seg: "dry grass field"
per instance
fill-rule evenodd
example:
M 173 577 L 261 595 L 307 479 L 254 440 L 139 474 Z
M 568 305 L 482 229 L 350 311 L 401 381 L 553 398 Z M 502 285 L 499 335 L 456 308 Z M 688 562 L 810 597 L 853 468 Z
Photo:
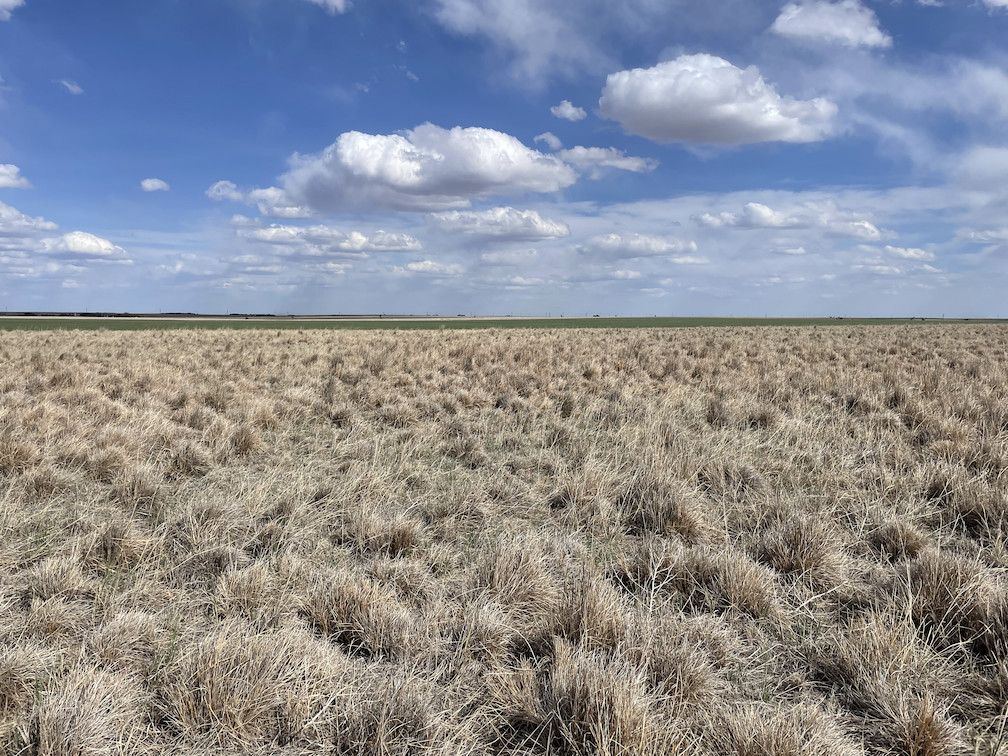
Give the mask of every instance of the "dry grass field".
M 596 331 L 298 332 L 294 331 L 14 332 L 0 334 L 0 753 L 50 756 L 177 754 L 738 754 L 747 756 L 1008 754 L 1008 327 L 934 326 Z

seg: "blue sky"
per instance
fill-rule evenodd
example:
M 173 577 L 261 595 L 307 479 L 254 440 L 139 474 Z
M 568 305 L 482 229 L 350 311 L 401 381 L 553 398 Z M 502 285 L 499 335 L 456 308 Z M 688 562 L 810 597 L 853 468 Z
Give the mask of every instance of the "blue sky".
M 1008 316 L 1008 0 L 885 1 L 833 0 L 691 2 L 687 0 L 412 0 L 104 0 L 0 0 L 0 300 L 7 309 L 535 314 L 914 315 Z

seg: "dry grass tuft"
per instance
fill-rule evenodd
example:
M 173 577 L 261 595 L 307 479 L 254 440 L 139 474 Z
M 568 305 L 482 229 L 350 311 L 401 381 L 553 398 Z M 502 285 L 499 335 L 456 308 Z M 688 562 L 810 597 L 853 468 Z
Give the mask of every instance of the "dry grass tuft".
M 136 681 L 124 675 L 81 665 L 73 669 L 44 695 L 32 717 L 30 739 L 38 756 L 103 756 L 128 752 L 129 745 L 137 735 L 143 712 Z
M 643 542 L 637 551 L 620 569 L 619 575 L 623 583 L 644 594 L 662 594 L 673 597 L 680 605 L 694 612 L 705 612 L 730 609 L 739 611 L 755 617 L 765 617 L 780 614 L 777 584 L 771 571 L 740 552 L 729 552 L 703 547 L 686 548 L 678 544 L 652 539 Z
M 822 588 L 831 588 L 843 580 L 847 564 L 840 539 L 827 521 L 799 513 L 791 515 L 764 534 L 758 547 L 759 560 L 781 573 L 798 576 L 808 581 L 814 586 Z
M 402 658 L 409 655 L 413 643 L 419 639 L 415 636 L 414 621 L 411 611 L 397 600 L 394 592 L 362 575 L 343 570 L 337 572 L 318 575 L 306 592 L 300 611 L 312 628 L 351 654 L 371 659 L 375 657 Z

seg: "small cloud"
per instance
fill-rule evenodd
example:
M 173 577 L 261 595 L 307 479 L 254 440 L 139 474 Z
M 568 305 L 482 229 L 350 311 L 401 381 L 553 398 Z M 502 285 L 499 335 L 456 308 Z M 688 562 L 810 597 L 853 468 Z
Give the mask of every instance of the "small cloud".
M 698 225 L 709 228 L 764 229 L 821 229 L 834 236 L 858 239 L 865 241 L 877 241 L 895 237 L 893 232 L 879 227 L 856 212 L 838 207 L 832 203 L 817 204 L 809 203 L 793 212 L 776 210 L 760 203 L 751 202 L 745 204 L 741 213 L 730 212 L 704 213 L 691 217 Z
M 401 53 L 405 54 L 408 50 L 408 43 L 404 40 L 399 40 L 396 45 L 396 49 Z
M 141 183 L 141 189 L 145 192 L 168 191 L 170 188 L 167 182 L 157 178 L 146 178 Z
M 234 228 L 251 227 L 258 227 L 262 225 L 262 220 L 255 218 L 251 218 L 241 214 L 235 214 L 230 218 L 230 223 Z
M 442 277 L 451 277 L 460 275 L 463 271 L 462 265 L 456 264 L 444 264 L 429 260 L 422 260 L 424 261 L 412 262 L 403 267 L 395 266 L 392 270 L 399 274 L 417 273 Z
M 510 207 L 497 207 L 480 212 L 468 211 L 450 211 L 432 214 L 429 219 L 442 230 L 499 240 L 538 240 L 553 239 L 568 236 L 570 232 L 569 227 L 564 223 L 543 217 L 533 210 L 520 210 Z
M 9 164 L 0 164 L 0 188 L 21 188 L 26 189 L 33 187 L 28 180 L 20 175 L 20 170 L 17 165 Z
M 496 265 L 513 266 L 530 264 L 538 260 L 539 254 L 536 249 L 529 249 L 527 250 L 510 250 L 491 252 L 481 254 L 480 259 L 488 265 Z
M 61 283 L 61 287 L 65 289 L 75 289 L 80 287 L 77 281 L 70 279 L 66 279 Z
M 696 253 L 698 248 L 695 242 L 671 238 L 657 237 L 638 234 L 612 234 L 593 237 L 584 245 L 578 248 L 578 252 L 600 259 L 637 259 L 651 257 L 665 257 L 675 264 L 705 264 L 709 260 L 689 253 Z
M 534 137 L 534 143 L 543 143 L 551 150 L 555 151 L 563 148 L 563 143 L 557 136 L 550 132 L 545 132 Z
M 324 254 L 333 254 L 342 256 L 367 257 L 367 252 L 386 252 L 419 251 L 422 247 L 418 240 L 406 234 L 394 233 L 379 230 L 368 235 L 354 230 L 348 234 L 330 226 L 320 225 L 305 227 L 273 224 L 268 227 L 261 227 L 243 216 L 235 216 L 241 220 L 235 225 L 239 236 L 248 240 L 274 246 L 294 255 L 316 256 Z
M 564 100 L 558 105 L 552 107 L 551 112 L 555 117 L 574 122 L 582 120 L 588 115 L 585 110 L 572 104 L 569 100 Z
M 1008 228 L 1000 228 L 1002 229 L 970 230 L 959 233 L 959 237 L 965 241 L 970 243 L 983 244 L 995 244 L 1004 242 L 1008 242 Z
M 271 187 L 255 189 L 248 191 L 241 190 L 232 181 L 218 181 L 206 190 L 205 195 L 215 201 L 233 201 L 256 206 L 262 215 L 271 217 L 292 219 L 312 217 L 311 210 L 294 203 L 285 191 L 277 187 Z
M 841 0 L 834 2 L 827 0 L 805 0 L 801 2 L 792 2 L 784 6 L 771 28 L 777 34 L 816 43 L 833 43 L 853 47 L 864 47 L 887 48 L 892 46 L 892 39 L 879 28 L 878 20 L 873 11 L 866 7 L 858 0 Z
M 84 93 L 83 88 L 78 85 L 74 80 L 68 79 L 62 79 L 57 81 L 57 83 L 64 87 L 68 92 L 74 95 L 80 95 Z
M 934 254 L 925 250 L 917 248 L 905 248 L 886 245 L 883 249 L 888 254 L 905 259 L 928 261 L 932 261 L 936 258 Z
M 313 3 L 322 7 L 328 12 L 333 15 L 340 14 L 347 12 L 353 5 L 348 0 L 309 0 Z
M 605 148 L 577 146 L 570 149 L 564 150 L 557 153 L 557 157 L 583 170 L 593 179 L 601 178 L 603 168 L 610 168 L 639 173 L 643 173 L 653 171 L 659 163 L 653 159 L 628 156 L 622 151 L 615 148 Z
M 10 20 L 12 11 L 24 4 L 24 0 L 0 0 L 0 21 L 5 21 Z

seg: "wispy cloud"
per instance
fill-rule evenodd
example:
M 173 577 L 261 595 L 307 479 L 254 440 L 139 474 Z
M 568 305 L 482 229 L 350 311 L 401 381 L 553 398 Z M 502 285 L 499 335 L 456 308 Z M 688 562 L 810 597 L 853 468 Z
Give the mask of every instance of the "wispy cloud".
M 67 90 L 70 94 L 77 95 L 82 95 L 84 92 L 83 88 L 75 81 L 71 79 L 61 79 L 56 82 Z

